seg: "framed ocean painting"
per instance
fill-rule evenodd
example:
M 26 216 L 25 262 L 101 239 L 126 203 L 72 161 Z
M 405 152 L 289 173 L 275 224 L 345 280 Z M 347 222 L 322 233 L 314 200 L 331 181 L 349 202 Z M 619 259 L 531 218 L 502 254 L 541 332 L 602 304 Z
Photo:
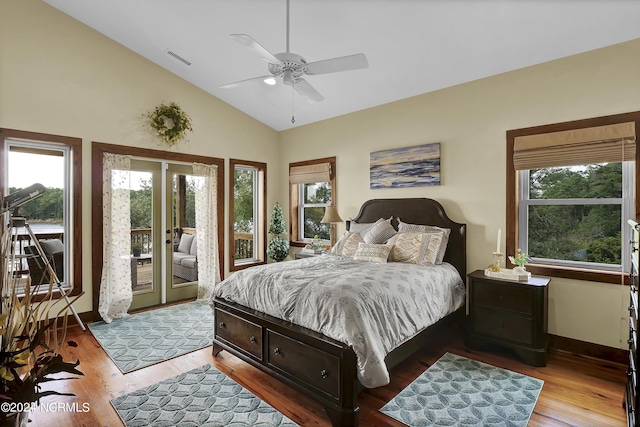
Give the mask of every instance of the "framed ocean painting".
M 430 144 L 379 151 L 370 153 L 370 189 L 417 187 L 422 186 L 435 186 L 440 185 L 440 143 L 430 143 Z

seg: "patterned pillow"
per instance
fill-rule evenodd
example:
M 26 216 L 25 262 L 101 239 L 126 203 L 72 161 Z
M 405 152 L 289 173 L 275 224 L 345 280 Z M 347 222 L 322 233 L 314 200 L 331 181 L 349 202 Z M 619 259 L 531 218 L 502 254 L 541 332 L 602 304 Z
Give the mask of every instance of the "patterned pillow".
M 355 254 L 354 259 L 364 261 L 379 263 L 386 263 L 392 246 L 381 244 L 377 244 L 359 243 L 358 248 Z
M 380 244 L 385 242 L 395 235 L 396 231 L 393 227 L 388 221 L 381 218 L 371 227 L 365 231 L 361 233 L 363 239 L 366 243 L 375 244 Z
M 388 244 L 393 245 L 390 254 L 390 260 L 396 262 L 412 263 L 421 265 L 434 264 L 436 263 L 438 252 L 441 245 L 444 233 L 434 233 L 398 232 Z
M 443 260 L 446 250 L 448 244 L 449 236 L 452 230 L 435 226 L 403 223 L 398 216 L 398 232 L 408 232 L 431 233 L 443 233 L 442 243 L 436 259 L 436 264 L 441 264 Z
M 350 222 L 350 226 L 349 231 L 354 232 L 356 232 L 362 234 L 372 227 L 379 221 L 384 219 L 380 218 L 379 220 L 373 223 L 357 223 L 353 221 Z M 390 217 L 390 218 L 386 220 L 390 225 L 393 217 Z
M 365 243 L 360 234 L 361 233 L 346 231 L 337 243 L 331 249 L 330 253 L 342 256 L 353 257 L 358 249 L 358 243 Z

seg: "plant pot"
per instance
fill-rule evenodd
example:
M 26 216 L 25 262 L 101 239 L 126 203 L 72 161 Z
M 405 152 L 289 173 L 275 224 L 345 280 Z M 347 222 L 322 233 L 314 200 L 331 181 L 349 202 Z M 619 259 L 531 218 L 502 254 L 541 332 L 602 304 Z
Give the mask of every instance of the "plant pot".
M 135 248 L 131 251 L 133 252 L 133 256 L 136 257 L 140 257 L 141 255 L 141 248 Z

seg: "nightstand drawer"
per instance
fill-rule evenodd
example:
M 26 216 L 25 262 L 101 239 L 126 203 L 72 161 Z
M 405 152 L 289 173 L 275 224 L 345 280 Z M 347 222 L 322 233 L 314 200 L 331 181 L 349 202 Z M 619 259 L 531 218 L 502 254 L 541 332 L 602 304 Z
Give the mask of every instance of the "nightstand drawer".
M 481 306 L 530 315 L 534 314 L 533 300 L 533 289 L 529 286 L 524 286 L 517 283 L 513 284 L 501 284 L 494 282 L 488 282 L 480 280 L 474 283 L 473 292 L 473 299 L 477 307 Z
M 473 311 L 472 315 L 474 332 L 485 335 L 530 345 L 533 344 L 533 323 L 532 319 L 518 316 L 512 316 L 479 309 Z

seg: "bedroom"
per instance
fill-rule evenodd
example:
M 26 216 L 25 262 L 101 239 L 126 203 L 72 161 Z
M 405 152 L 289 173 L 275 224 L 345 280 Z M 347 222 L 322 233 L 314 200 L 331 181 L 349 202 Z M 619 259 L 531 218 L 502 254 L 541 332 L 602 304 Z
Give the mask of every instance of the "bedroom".
M 287 165 L 292 162 L 336 156 L 339 182 L 338 208 L 343 219 L 357 215 L 360 205 L 370 198 L 429 197 L 441 201 L 452 218 L 468 223 L 467 272 L 486 266 L 497 228 L 505 228 L 505 169 L 494 166 L 506 164 L 505 134 L 507 130 L 640 110 L 640 54 L 640 42 L 635 40 L 502 74 L 290 130 L 278 132 L 254 120 L 40 1 L 3 2 L 0 30 L 1 61 L 0 127 L 83 138 L 83 181 L 91 182 L 91 141 L 156 148 L 135 120 L 145 110 L 163 100 L 177 100 L 200 127 L 185 151 L 218 157 L 266 161 L 270 173 L 267 206 L 288 199 Z M 625 349 L 628 329 L 625 318 L 628 288 L 608 284 L 555 278 L 550 293 L 549 334 L 615 349 Z M 369 190 L 369 152 L 422 144 L 436 141 L 442 144 L 442 186 L 423 189 Z M 92 312 L 91 187 L 85 184 L 82 195 L 83 252 L 82 273 L 84 296 L 75 306 L 80 313 Z M 491 197 L 497 187 L 498 198 Z

